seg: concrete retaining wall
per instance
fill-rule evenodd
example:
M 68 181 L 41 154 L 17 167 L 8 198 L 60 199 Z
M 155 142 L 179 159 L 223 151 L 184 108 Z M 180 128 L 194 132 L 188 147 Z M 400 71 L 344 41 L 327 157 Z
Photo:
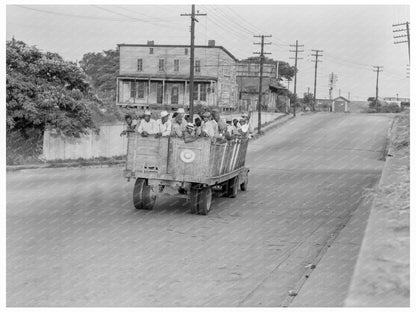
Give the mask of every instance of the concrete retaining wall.
M 125 155 L 127 150 L 127 141 L 126 136 L 120 137 L 120 133 L 124 130 L 125 126 L 122 122 L 121 124 L 105 125 L 100 126 L 100 131 L 99 135 L 91 133 L 87 135 L 83 135 L 80 139 L 67 138 L 54 134 L 48 131 L 45 132 L 43 142 L 43 158 L 46 160 L 65 160 L 82 158 L 84 159 L 88 159 L 100 157 L 112 157 Z M 262 124 L 267 123 L 284 114 L 276 113 L 262 113 Z M 253 129 L 257 127 L 257 123 L 258 117 L 255 111 L 250 121 Z M 236 114 L 232 117 L 240 117 L 240 114 Z

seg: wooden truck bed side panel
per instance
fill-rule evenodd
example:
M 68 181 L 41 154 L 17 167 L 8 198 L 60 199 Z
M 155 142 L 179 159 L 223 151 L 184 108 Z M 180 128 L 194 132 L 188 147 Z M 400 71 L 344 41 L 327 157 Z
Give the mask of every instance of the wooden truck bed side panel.
M 158 138 L 152 137 L 142 137 L 137 133 L 129 134 L 128 147 L 126 166 L 126 172 L 132 172 L 137 177 L 152 179 L 184 181 L 188 182 L 213 183 L 237 175 L 240 168 L 244 167 L 245 160 L 248 143 L 248 140 L 235 140 L 224 143 L 211 143 L 210 138 L 201 138 L 193 142 L 186 143 L 181 139 L 177 138 L 163 137 Z M 183 154 L 191 155 L 192 161 L 184 161 Z
M 202 138 L 190 143 L 185 143 L 182 139 L 176 138 L 172 138 L 171 141 L 169 167 L 169 172 L 175 180 L 184 181 L 194 181 L 203 182 L 208 177 L 209 169 L 209 162 L 210 142 L 208 139 Z M 186 162 L 181 159 L 181 153 L 191 153 L 193 160 L 190 162 Z

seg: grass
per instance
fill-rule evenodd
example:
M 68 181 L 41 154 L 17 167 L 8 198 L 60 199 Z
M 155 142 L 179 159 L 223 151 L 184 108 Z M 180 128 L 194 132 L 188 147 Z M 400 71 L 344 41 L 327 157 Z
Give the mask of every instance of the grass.
M 373 243 L 371 252 L 373 256 L 371 263 L 373 273 L 372 282 L 376 290 L 388 290 L 392 296 L 396 296 L 400 297 L 404 304 L 410 297 L 410 175 L 410 126 L 409 113 L 406 112 L 399 115 L 393 128 L 390 151 L 391 157 L 387 159 L 386 167 L 383 173 L 383 179 L 378 187 L 372 190 L 366 192 L 366 197 L 370 197 L 374 199 L 374 203 L 373 207 L 374 215 L 380 216 L 373 220 L 377 227 L 371 230 L 379 232 L 378 241 Z

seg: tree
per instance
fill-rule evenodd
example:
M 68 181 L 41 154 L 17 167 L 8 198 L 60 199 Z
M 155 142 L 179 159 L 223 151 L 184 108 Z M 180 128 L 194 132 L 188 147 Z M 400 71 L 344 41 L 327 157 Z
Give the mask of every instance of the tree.
M 93 121 L 88 105 L 93 102 L 85 76 L 75 63 L 64 61 L 58 54 L 48 52 L 44 53 L 33 46 L 28 46 L 23 41 L 6 41 L 6 87 L 7 127 L 9 131 L 20 131 L 23 136 L 27 137 L 29 132 L 42 134 L 47 126 L 67 136 L 78 137 L 83 133 L 87 133 L 88 129 L 97 129 Z
M 291 66 L 286 62 L 279 61 L 278 70 L 279 76 L 279 80 L 282 81 L 283 79 L 291 81 L 293 78 L 296 72 L 295 67 L 293 66 Z
M 113 98 L 115 97 L 116 83 L 116 78 L 118 74 L 119 68 L 119 49 L 113 50 L 109 50 L 105 50 L 100 53 L 90 53 L 84 54 L 82 59 L 80 62 L 80 66 L 88 76 L 90 79 L 92 87 L 97 91 L 102 93 L 109 92 Z
M 304 95 L 302 102 L 307 105 L 311 105 L 313 102 L 313 94 L 305 92 Z

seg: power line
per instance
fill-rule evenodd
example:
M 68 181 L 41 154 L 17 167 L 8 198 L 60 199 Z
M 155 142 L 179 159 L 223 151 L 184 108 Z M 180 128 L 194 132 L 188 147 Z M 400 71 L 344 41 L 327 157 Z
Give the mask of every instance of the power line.
M 208 14 L 199 13 L 199 10 L 196 14 L 195 11 L 195 5 L 192 5 L 191 9 L 191 13 L 179 14 L 182 16 L 189 16 L 191 19 L 191 37 L 190 42 L 191 40 L 190 57 L 190 73 L 189 94 L 190 118 L 192 121 L 193 119 L 194 107 L 193 102 L 194 96 L 193 98 L 194 84 L 194 51 L 195 29 L 195 21 L 199 22 L 196 18 L 196 16 L 205 16 Z
M 289 52 L 295 52 L 295 56 L 294 58 L 290 57 L 290 59 L 295 59 L 295 68 L 294 87 L 294 97 L 293 112 L 294 118 L 296 115 L 296 102 L 297 96 L 296 92 L 297 82 L 297 74 L 298 70 L 297 63 L 298 59 L 302 59 L 303 58 L 298 58 L 298 53 L 304 52 L 304 50 L 299 50 L 299 47 L 304 47 L 304 45 L 300 45 L 299 46 L 298 41 L 297 39 L 295 45 L 290 45 L 290 47 L 295 47 L 295 50 L 289 50 Z
M 332 72 L 329 76 L 329 99 L 333 100 L 332 99 L 332 92 L 335 87 L 336 83 L 336 82 L 338 79 L 337 75 Z
M 253 54 L 259 54 L 260 56 L 260 68 L 259 87 L 258 108 L 258 132 L 260 135 L 261 131 L 261 119 L 262 99 L 262 87 L 263 73 L 263 69 L 264 55 L 267 54 L 272 54 L 264 52 L 264 45 L 269 45 L 272 43 L 266 43 L 264 42 L 264 38 L 269 38 L 273 36 L 269 35 L 256 35 L 253 37 L 257 38 L 261 38 L 261 42 L 259 43 L 255 42 L 254 44 L 257 45 L 261 45 L 261 51 L 259 52 L 253 52 Z
M 398 29 L 393 29 L 393 33 L 398 33 L 397 35 L 393 35 L 394 40 L 395 39 L 399 39 L 401 41 L 395 41 L 394 44 L 407 43 L 408 49 L 409 65 L 410 63 L 410 31 L 409 24 L 411 24 L 407 21 L 408 22 L 398 24 L 394 24 L 393 27 L 406 26 L 406 28 Z M 406 40 L 403 40 L 399 38 L 406 38 Z M 405 32 L 405 34 L 402 33 Z
M 314 98 L 313 102 L 312 111 L 315 111 L 316 97 L 316 91 L 317 73 L 317 66 L 318 62 L 322 62 L 318 60 L 318 57 L 322 57 L 323 55 L 318 53 L 323 52 L 323 50 L 320 50 L 312 49 L 313 52 L 315 52 L 315 54 L 310 56 L 314 56 L 315 58 L 315 70 L 314 87 Z
M 373 66 L 375 70 L 372 71 L 377 72 L 376 85 L 376 110 L 378 113 L 380 109 L 379 108 L 378 98 L 379 90 L 378 86 L 379 78 L 379 72 L 380 72 L 384 71 L 382 70 L 383 66 Z

